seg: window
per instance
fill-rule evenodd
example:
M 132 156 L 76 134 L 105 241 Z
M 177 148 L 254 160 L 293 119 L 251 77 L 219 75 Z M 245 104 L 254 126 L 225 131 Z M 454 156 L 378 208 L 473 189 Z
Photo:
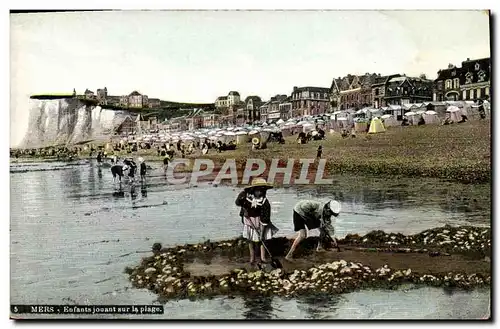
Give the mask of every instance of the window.
M 477 72 L 480 68 L 480 65 L 481 64 L 477 63 L 475 65 L 475 69 Z
M 376 88 L 375 91 L 375 95 L 378 96 L 379 94 L 379 88 Z
M 453 81 L 453 87 L 454 89 L 458 89 L 459 87 L 459 79 L 457 78 L 456 77 Z
M 475 99 L 474 98 L 474 91 L 475 90 L 471 89 L 469 95 L 470 95 L 469 98 L 471 100 Z
M 445 85 L 445 89 L 451 89 L 452 87 L 452 82 L 449 78 L 447 81 L 446 79 Z
M 488 96 L 489 96 L 489 87 L 486 87 L 485 90 L 485 95 Z
M 472 83 L 473 75 L 471 72 L 467 72 L 466 77 L 466 84 L 470 84 Z
M 478 82 L 484 82 L 486 78 L 486 74 L 485 71 L 481 70 L 480 72 L 479 70 L 478 77 Z
M 463 90 L 463 97 L 462 95 L 463 100 L 466 100 L 467 98 L 467 94 L 466 90 Z
M 476 91 L 476 97 L 479 98 L 481 97 L 481 90 L 479 87 Z

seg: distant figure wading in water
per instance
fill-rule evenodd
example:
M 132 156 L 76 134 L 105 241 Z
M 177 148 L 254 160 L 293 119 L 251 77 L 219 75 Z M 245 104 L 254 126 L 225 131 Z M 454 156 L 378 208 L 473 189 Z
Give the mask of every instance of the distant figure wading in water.
M 123 168 L 124 166 L 115 162 L 115 163 L 111 168 L 111 172 L 113 176 L 113 183 L 116 183 L 116 178 L 118 177 L 120 183 L 121 183 L 123 175 Z
M 266 195 L 266 191 L 272 188 L 272 185 L 268 183 L 262 178 L 255 178 L 250 185 L 240 192 L 235 202 L 237 206 L 241 207 L 240 215 L 243 223 L 243 238 L 249 240 L 250 262 L 253 266 L 256 262 L 255 255 L 255 243 L 260 244 L 260 258 L 262 263 L 268 263 L 265 247 L 260 242 L 271 239 L 278 230 L 271 222 L 271 207 Z
M 287 260 L 291 260 L 294 252 L 301 241 L 307 237 L 307 230 L 318 229 L 320 230 L 320 241 L 318 245 L 318 250 L 319 250 L 323 241 L 330 236 L 333 240 L 334 246 L 338 247 L 336 239 L 334 237 L 334 226 L 333 228 L 331 217 L 336 217 L 339 215 L 341 207 L 339 201 L 331 200 L 325 203 L 313 200 L 301 200 L 295 206 L 293 212 L 293 217 L 294 231 L 299 233 L 286 257 Z
M 133 182 L 135 177 L 136 169 L 137 171 L 137 166 L 135 162 L 132 160 L 126 159 L 125 158 L 124 163 L 127 167 L 126 169 L 124 165 L 123 171 L 128 169 L 128 176 L 130 181 Z

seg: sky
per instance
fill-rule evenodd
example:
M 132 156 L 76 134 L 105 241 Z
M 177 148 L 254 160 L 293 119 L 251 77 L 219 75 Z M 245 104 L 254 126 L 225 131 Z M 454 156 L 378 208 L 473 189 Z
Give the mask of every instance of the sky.
M 424 74 L 434 80 L 438 70 L 452 63 L 458 66 L 464 59 L 490 57 L 489 17 L 485 11 L 116 11 L 112 12 L 95 12 L 10 14 L 10 83 L 11 145 L 18 145 L 26 130 L 30 106 L 29 95 L 38 93 L 71 92 L 74 87 L 79 94 L 87 88 L 94 90 L 105 87 L 110 95 L 124 95 L 136 90 L 151 97 L 172 101 L 195 102 L 214 102 L 218 96 L 226 95 L 231 90 L 239 91 L 243 99 L 249 95 L 257 95 L 266 100 L 277 94 L 290 94 L 294 86 L 330 87 L 333 78 L 351 74 L 378 73 L 382 74 L 405 73 L 410 76 Z

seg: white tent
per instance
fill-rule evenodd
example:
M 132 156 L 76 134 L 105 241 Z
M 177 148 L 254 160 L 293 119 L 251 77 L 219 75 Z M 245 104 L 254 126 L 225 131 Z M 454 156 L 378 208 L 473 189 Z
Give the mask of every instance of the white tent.
M 307 133 L 314 130 L 315 127 L 314 124 L 308 123 L 307 124 L 303 124 L 302 126 L 304 134 L 305 133 Z
M 433 111 L 427 111 L 423 113 L 422 116 L 426 124 L 439 124 L 440 122 L 437 112 Z
M 386 115 L 382 115 L 381 118 L 385 127 L 389 127 L 398 126 L 399 124 L 395 117 L 394 116 L 389 114 L 384 114 Z
M 462 110 L 459 108 L 455 106 L 449 106 L 446 111 L 450 118 L 453 122 L 457 122 L 461 120 Z
M 412 112 L 411 111 L 406 113 L 405 114 L 406 118 L 407 116 L 408 122 L 412 125 L 417 125 L 420 118 L 420 115 L 416 114 L 418 113 Z
M 236 144 L 243 144 L 248 142 L 249 140 L 249 136 L 247 132 L 245 131 L 240 131 L 236 133 Z

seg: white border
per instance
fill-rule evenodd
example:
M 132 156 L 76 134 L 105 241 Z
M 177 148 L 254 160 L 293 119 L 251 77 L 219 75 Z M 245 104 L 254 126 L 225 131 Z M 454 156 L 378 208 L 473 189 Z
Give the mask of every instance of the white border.
M 3 44 L 2 55 L 3 72 L 9 72 L 9 9 L 151 9 L 320 9 L 444 9 L 492 9 L 493 13 L 498 15 L 500 1 L 477 0 L 473 1 L 457 0 L 446 2 L 438 2 L 434 0 L 423 0 L 411 2 L 397 0 L 369 1 L 357 0 L 328 2 L 320 0 L 299 1 L 295 0 L 284 1 L 258 0 L 231 1 L 217 0 L 180 1 L 176 0 L 168 1 L 150 1 L 146 0 L 138 1 L 123 0 L 119 1 L 99 0 L 86 0 L 78 3 L 63 1 L 38 1 L 29 0 L 21 1 L 1 1 L 2 12 L 0 25 Z M 0 120 L 2 136 L 0 140 L 3 146 L 1 155 L 4 159 L 1 170 L 2 208 L 2 213 L 7 214 L 10 205 L 9 196 L 8 155 L 9 139 L 9 120 Z M 9 312 L 9 270 L 4 269 L 1 273 L 2 277 L 2 290 L 1 299 L 2 321 L 8 321 L 11 327 L 14 323 L 8 320 Z M 3 225 L 1 232 L 2 236 L 2 259 L 0 264 L 10 264 L 8 251 L 10 247 L 9 226 L 10 219 L 6 214 L 1 220 Z M 9 113 L 9 74 L 4 74 L 2 80 L 3 97 L 1 98 L 3 113 Z M 496 58 L 494 58 L 494 92 L 498 91 L 496 80 L 497 75 L 496 64 Z M 423 323 L 415 323 L 414 325 L 429 327 L 437 326 L 437 324 Z M 360 325 L 368 325 L 385 326 L 386 324 L 365 322 Z M 83 324 L 84 327 L 99 327 L 105 324 Z M 347 327 L 347 323 L 332 324 L 337 328 Z M 496 223 L 494 236 L 500 236 L 497 234 L 500 223 Z M 162 323 L 170 327 L 177 327 L 181 324 L 174 324 Z M 498 244 L 495 238 L 495 251 L 498 256 Z M 118 322 L 119 327 L 131 325 Z M 498 260 L 496 263 L 495 273 L 499 273 L 498 268 Z M 500 118 L 499 113 L 495 117 L 495 124 Z M 495 145 L 499 145 L 500 141 L 495 138 Z M 497 42 L 494 53 L 498 55 Z M 258 323 L 259 326 L 266 326 L 269 324 Z M 282 326 L 288 326 L 292 323 L 283 323 Z M 211 326 L 218 326 L 221 324 L 207 324 Z M 310 325 L 303 323 L 297 323 L 297 325 Z M 328 322 L 322 325 L 333 325 Z M 359 326 L 360 322 L 352 325 Z M 240 324 L 231 323 L 232 326 Z M 34 326 L 23 324 L 27 327 Z

